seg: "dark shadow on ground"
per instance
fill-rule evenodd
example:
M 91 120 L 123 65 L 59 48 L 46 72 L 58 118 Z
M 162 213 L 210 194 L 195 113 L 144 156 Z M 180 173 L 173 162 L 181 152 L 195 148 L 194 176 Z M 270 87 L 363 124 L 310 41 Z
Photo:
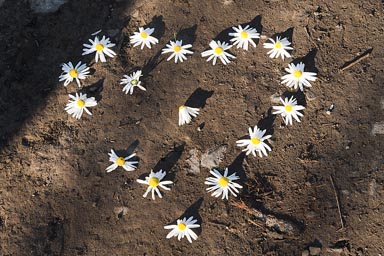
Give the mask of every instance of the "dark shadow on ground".
M 318 50 L 316 48 L 312 48 L 304 57 L 299 57 L 294 59 L 292 62 L 292 63 L 296 65 L 302 62 L 305 64 L 305 68 L 304 71 L 309 72 L 313 72 L 317 73 L 320 71 L 316 68 L 315 61 L 316 55 Z
M 229 36 L 229 33 L 234 32 L 233 28 L 231 27 L 237 27 L 238 29 L 238 24 L 234 24 L 234 25 L 227 28 L 223 30 L 217 35 L 216 35 L 214 39 L 215 41 L 220 40 L 218 41 L 230 43 L 231 36 Z M 262 23 L 261 25 L 262 16 L 260 15 L 258 15 L 250 21 L 245 23 L 239 24 L 243 27 L 241 28 L 245 28 L 247 25 L 251 27 L 256 29 L 259 34 L 262 34 Z M 255 39 L 256 46 L 259 43 L 259 39 Z
M 186 101 L 184 105 L 189 107 L 198 108 L 204 108 L 206 104 L 207 99 L 211 97 L 213 95 L 214 91 L 208 91 L 203 89 L 199 87 L 192 93 Z
M 191 44 L 193 45 L 196 40 L 197 34 L 196 36 L 197 24 L 187 28 L 181 29 L 180 30 L 177 34 L 176 37 L 177 40 L 183 40 L 183 45 L 186 44 Z
M 184 151 L 185 143 L 180 144 L 182 145 L 175 146 L 173 150 L 169 152 L 166 156 L 161 158 L 157 163 L 153 169 L 153 171 L 157 171 L 162 170 L 167 172 L 167 179 L 170 180 L 174 181 L 177 170 L 174 170 L 173 166 L 174 167 Z
M 287 38 L 290 43 L 291 41 L 291 47 L 295 47 L 293 45 L 293 37 L 294 27 L 292 27 L 283 32 L 277 33 L 276 33 L 270 37 L 272 38 L 272 39 L 276 41 L 276 38 L 279 37 L 282 39 L 285 38 Z M 291 53 L 293 51 L 291 50 L 287 52 Z
M 155 29 L 152 35 L 152 36 L 156 38 L 160 41 L 163 36 L 165 32 L 165 24 L 163 20 L 163 16 L 162 15 L 156 16 L 158 15 L 154 16 L 153 15 L 152 21 L 148 23 L 145 27 L 146 28 L 153 28 Z
M 179 217 L 169 224 L 167 225 L 176 224 L 177 220 L 180 219 L 194 217 L 192 218 L 198 221 L 195 223 L 200 225 L 200 227 L 192 230 L 199 236 L 201 234 L 202 230 L 203 219 L 199 213 L 199 210 L 205 198 L 201 197 L 185 210 L 185 212 Z

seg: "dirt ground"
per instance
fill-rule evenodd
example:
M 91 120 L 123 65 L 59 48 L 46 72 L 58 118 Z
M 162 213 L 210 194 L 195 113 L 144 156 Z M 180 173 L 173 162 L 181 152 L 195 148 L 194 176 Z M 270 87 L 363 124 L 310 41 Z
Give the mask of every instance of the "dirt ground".
M 0 8 L 0 205 L 0 255 L 305 255 L 309 252 L 320 255 L 384 255 L 384 178 L 383 135 L 372 134 L 373 124 L 384 121 L 383 58 L 383 4 L 379 1 L 342 0 L 338 1 L 217 0 L 213 1 L 163 0 L 130 1 L 96 0 L 69 1 L 52 14 L 37 14 L 32 12 L 27 1 L 6 0 Z M 209 196 L 204 185 L 209 169 L 201 167 L 200 173 L 191 173 L 190 162 L 193 152 L 199 155 L 220 149 L 224 155 L 218 165 L 222 169 L 228 166 L 240 176 L 243 188 L 239 197 L 225 201 Z M 82 90 L 98 98 L 98 105 L 92 109 L 93 116 L 83 115 L 82 120 L 75 120 L 64 111 L 69 94 L 79 90 L 74 82 L 65 87 L 58 80 L 61 62 L 85 60 L 92 68 L 92 75 L 83 84 Z M 253 24 L 263 36 L 248 52 L 233 48 L 231 52 L 238 58 L 227 66 L 208 63 L 200 56 L 213 38 L 225 39 L 229 27 L 246 23 Z M 290 92 L 279 82 L 289 62 L 303 60 L 310 71 L 318 72 L 318 80 L 303 93 Z M 273 136 L 268 143 L 273 147 L 268 157 L 245 156 L 234 142 L 247 134 L 248 128 L 257 124 Z M 93 56 L 81 56 L 83 45 L 99 28 L 115 42 L 118 56 L 103 63 L 94 63 Z M 301 122 L 288 127 L 284 126 L 281 117 L 270 114 L 275 96 L 294 94 L 306 108 Z M 161 168 L 169 173 L 167 177 L 175 182 L 171 190 L 155 201 L 141 197 L 146 188 L 135 180 Z M 201 224 L 198 239 L 191 244 L 186 240 L 166 239 L 167 231 L 162 228 L 184 215 L 194 215 Z M 193 45 L 194 54 L 186 62 L 176 65 L 158 53 L 174 35 Z M 277 34 L 288 36 L 293 42 L 293 58 L 286 60 L 270 59 L 262 47 L 267 38 Z M 105 168 L 109 165 L 107 153 L 112 149 L 136 152 L 140 160 L 137 171 L 127 172 L 119 169 L 107 174 Z M 160 42 L 151 49 L 131 48 L 128 37 L 140 26 L 154 27 Z M 133 95 L 123 94 L 119 79 L 137 68 L 144 68 L 143 84 L 148 91 L 135 90 Z M 198 117 L 189 125 L 178 127 L 178 108 L 187 100 L 193 105 L 202 108 Z M 368 57 L 341 72 L 342 67 L 364 54 L 369 53 Z M 332 103 L 335 109 L 329 114 L 325 113 Z

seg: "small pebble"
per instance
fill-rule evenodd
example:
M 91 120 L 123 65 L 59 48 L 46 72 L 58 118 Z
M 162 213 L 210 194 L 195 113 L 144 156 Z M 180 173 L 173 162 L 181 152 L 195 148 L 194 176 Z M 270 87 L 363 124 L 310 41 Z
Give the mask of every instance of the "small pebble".
M 326 113 L 329 115 L 332 114 L 330 113 L 334 110 L 334 106 L 332 103 L 331 105 L 328 109 Z
M 321 248 L 317 247 L 309 247 L 309 248 L 310 255 L 317 256 L 315 255 L 320 255 L 321 251 Z

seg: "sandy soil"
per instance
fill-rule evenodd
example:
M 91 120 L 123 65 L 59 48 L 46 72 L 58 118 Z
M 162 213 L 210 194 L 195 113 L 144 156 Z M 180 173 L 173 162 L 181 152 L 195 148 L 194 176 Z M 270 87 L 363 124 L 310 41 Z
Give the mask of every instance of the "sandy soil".
M 32 13 L 27 2 L 6 0 L 0 10 L 0 171 L 0 255 L 300 255 L 318 250 L 321 255 L 381 255 L 384 251 L 383 233 L 384 193 L 383 135 L 373 135 L 371 131 L 375 123 L 384 121 L 383 106 L 383 7 L 381 1 L 286 1 L 234 0 L 213 1 L 163 0 L 133 1 L 89 0 L 71 1 L 52 14 L 41 15 Z M 205 192 L 204 180 L 208 175 L 209 168 L 201 167 L 200 173 L 191 173 L 189 164 L 192 151 L 199 156 L 218 148 L 224 152 L 218 166 L 238 173 L 244 187 L 239 197 L 224 201 L 212 197 Z M 98 106 L 92 109 L 93 117 L 85 115 L 80 121 L 72 118 L 63 110 L 70 94 L 79 90 L 74 83 L 65 88 L 58 80 L 61 62 L 84 60 L 92 67 L 93 75 L 85 81 L 82 90 L 98 98 Z M 213 38 L 224 39 L 228 27 L 251 22 L 263 36 L 248 52 L 230 49 L 238 58 L 227 66 L 208 63 L 200 56 Z M 289 62 L 304 60 L 310 71 L 318 72 L 318 81 L 303 93 L 288 92 L 279 80 Z M 247 134 L 248 128 L 257 124 L 269 132 L 272 151 L 268 157 L 245 157 L 234 142 Z M 294 94 L 306 108 L 301 122 L 288 127 L 283 125 L 281 117 L 271 115 L 271 96 Z M 93 56 L 81 56 L 83 43 L 99 28 L 118 44 L 114 49 L 119 56 L 104 63 L 94 63 Z M 161 168 L 165 169 L 175 184 L 160 201 L 141 197 L 146 189 L 135 180 Z M 184 215 L 194 215 L 201 224 L 198 239 L 191 244 L 186 240 L 166 239 L 167 231 L 162 228 Z M 293 40 L 293 58 L 283 61 L 268 58 L 261 44 L 269 37 L 280 32 Z M 184 63 L 176 65 L 158 53 L 175 34 L 193 45 L 194 54 Z M 107 153 L 112 149 L 136 152 L 140 160 L 138 169 L 133 172 L 117 170 L 107 174 L 104 169 L 109 165 Z M 160 43 L 151 49 L 131 48 L 128 37 L 141 26 L 153 26 Z M 119 79 L 137 68 L 144 68 L 146 74 L 142 79 L 147 92 L 136 90 L 132 96 L 123 94 Z M 189 126 L 177 127 L 177 107 L 187 101 L 202 108 L 200 114 Z M 371 52 L 367 58 L 340 73 L 340 68 L 367 52 Z M 330 115 L 325 114 L 331 104 L 335 106 Z

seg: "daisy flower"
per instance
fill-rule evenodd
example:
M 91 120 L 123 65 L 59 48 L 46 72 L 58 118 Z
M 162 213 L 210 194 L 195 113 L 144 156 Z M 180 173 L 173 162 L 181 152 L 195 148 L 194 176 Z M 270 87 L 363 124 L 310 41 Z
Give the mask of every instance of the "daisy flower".
M 145 28 L 141 27 L 139 28 L 139 32 L 134 32 L 134 36 L 130 36 L 130 40 L 131 44 L 135 44 L 132 46 L 135 47 L 141 44 L 141 49 L 143 49 L 145 44 L 148 48 L 151 48 L 151 44 L 155 44 L 158 43 L 158 39 L 150 35 L 154 32 L 154 28 L 149 28 L 143 29 Z
M 73 66 L 72 62 L 64 63 L 62 65 L 62 73 L 59 77 L 59 82 L 64 81 L 65 79 L 64 86 L 66 86 L 75 79 L 78 86 L 81 87 L 80 80 L 78 79 L 85 79 L 88 75 L 90 73 L 89 69 L 90 68 L 85 65 L 87 64 L 81 64 L 80 60 L 75 67 Z
M 142 71 L 140 70 L 135 72 L 134 72 L 130 75 L 124 75 L 124 76 L 123 80 L 122 78 L 120 84 L 125 84 L 125 85 L 122 91 L 126 93 L 126 94 L 130 93 L 132 95 L 134 88 L 134 87 L 138 87 L 140 89 L 144 91 L 147 89 L 142 86 L 141 85 L 141 81 L 139 80 L 142 75 Z
M 135 153 L 132 154 L 126 157 L 117 156 L 117 155 L 113 149 L 112 148 L 110 153 L 108 153 L 109 157 L 109 161 L 113 163 L 109 166 L 106 169 L 107 172 L 111 172 L 120 166 L 121 167 L 122 167 L 127 171 L 133 171 L 137 168 L 135 165 L 136 163 L 137 165 L 138 161 L 127 161 L 136 155 Z
M 158 170 L 160 171 L 156 172 L 151 171 L 150 175 L 146 177 L 145 176 L 145 180 L 136 179 L 138 180 L 136 180 L 138 183 L 148 185 L 148 187 L 146 191 L 143 195 L 143 197 L 146 197 L 151 190 L 152 192 L 152 199 L 155 200 L 155 191 L 160 199 L 162 196 L 158 187 L 159 187 L 165 190 L 169 190 L 171 189 L 165 186 L 174 183 L 171 181 L 161 181 L 166 175 L 166 171 Z
M 211 41 L 209 45 L 211 48 L 211 50 L 208 50 L 201 53 L 202 57 L 205 57 L 210 56 L 207 60 L 207 62 L 213 59 L 213 65 L 215 65 L 218 57 L 221 61 L 224 65 L 230 63 L 229 57 L 230 58 L 236 58 L 236 57 L 226 52 L 226 50 L 230 49 L 232 46 L 224 42 L 222 44 L 220 41 L 214 42 L 216 41 Z
M 271 38 L 267 39 L 272 42 L 270 43 L 265 43 L 264 42 L 263 47 L 267 49 L 272 49 L 266 53 L 271 57 L 269 58 L 278 58 L 280 55 L 283 60 L 286 56 L 288 58 L 292 56 L 288 53 L 287 49 L 288 50 L 292 50 L 294 48 L 290 47 L 291 43 L 292 42 L 289 42 L 287 38 L 285 38 L 281 39 L 278 35 L 276 38 L 276 41 Z
M 105 55 L 106 55 L 112 58 L 117 54 L 109 48 L 115 46 L 115 44 L 110 42 L 110 39 L 103 36 L 101 40 L 100 41 L 97 35 L 94 40 L 90 39 L 89 40 L 91 44 L 83 44 L 84 47 L 82 55 L 86 55 L 91 53 L 96 52 L 95 58 L 95 62 L 98 62 L 99 57 L 101 61 L 102 62 L 106 62 L 106 60 Z
M 248 50 L 248 45 L 249 43 L 256 47 L 255 43 L 252 39 L 256 38 L 260 38 L 260 35 L 255 28 L 253 28 L 248 25 L 244 28 L 240 25 L 237 27 L 239 28 L 233 27 L 232 28 L 235 32 L 230 33 L 227 35 L 235 37 L 230 40 L 232 43 L 233 41 L 233 45 L 237 45 L 237 48 L 241 48 L 245 50 Z
M 172 237 L 176 237 L 177 236 L 179 240 L 185 236 L 186 236 L 189 242 L 192 243 L 192 239 L 196 240 L 197 236 L 194 231 L 190 230 L 193 228 L 198 228 L 201 226 L 198 224 L 194 224 L 198 221 L 193 219 L 193 215 L 187 219 L 185 216 L 183 219 L 178 219 L 176 225 L 170 225 L 164 226 L 164 229 L 173 229 L 168 234 L 166 237 L 168 239 Z
M 209 193 L 213 191 L 212 196 L 219 197 L 221 194 L 223 200 L 224 198 L 228 200 L 228 191 L 230 192 L 236 197 L 238 192 L 237 188 L 242 188 L 242 186 L 232 181 L 240 179 L 239 178 L 234 172 L 232 175 L 228 176 L 228 168 L 226 168 L 223 175 L 220 174 L 219 170 L 218 170 L 214 168 L 209 172 L 215 177 L 210 177 L 206 178 L 205 184 L 210 186 L 212 186 L 206 189 Z
M 300 105 L 297 105 L 297 100 L 292 96 L 289 100 L 286 97 L 284 101 L 281 97 L 280 99 L 282 102 L 284 106 L 273 106 L 273 109 L 278 110 L 272 113 L 275 114 L 281 114 L 283 118 L 286 125 L 290 124 L 291 126 L 292 124 L 292 117 L 297 120 L 296 121 L 300 122 L 299 117 L 297 116 L 302 116 L 304 115 L 298 111 L 301 110 L 305 109 L 305 107 Z
M 285 83 L 288 87 L 292 87 L 295 89 L 300 88 L 301 92 L 302 91 L 304 90 L 303 86 L 310 87 L 312 85 L 308 82 L 311 81 L 315 81 L 316 79 L 316 73 L 312 72 L 305 72 L 304 70 L 305 64 L 301 62 L 295 66 L 293 63 L 289 64 L 288 68 L 284 69 L 290 74 L 284 75 L 282 78 L 282 82 L 280 83 L 284 84 Z
M 92 115 L 92 113 L 86 108 L 88 107 L 92 107 L 97 105 L 97 103 L 94 97 L 87 98 L 87 95 L 85 94 L 80 93 L 79 95 L 77 92 L 75 96 L 70 94 L 69 93 L 70 100 L 69 98 L 69 103 L 66 105 L 65 110 L 68 114 L 72 115 L 75 118 L 80 119 L 84 111 L 90 115 Z
M 179 41 L 175 41 L 177 42 L 170 41 L 170 44 L 168 44 L 167 43 L 166 48 L 162 49 L 162 54 L 168 53 L 172 53 L 168 59 L 166 60 L 168 61 L 172 59 L 174 56 L 175 60 L 175 63 L 177 63 L 178 59 L 181 63 L 182 62 L 187 59 L 185 55 L 186 54 L 193 54 L 193 52 L 187 49 L 192 47 L 192 44 L 182 45 L 182 40 Z
M 263 141 L 270 138 L 271 136 L 272 135 L 263 136 L 266 132 L 266 130 L 261 130 L 255 125 L 253 132 L 251 126 L 249 129 L 250 139 L 244 139 L 236 141 L 238 147 L 242 147 L 246 146 L 246 148 L 242 151 L 246 151 L 246 155 L 248 155 L 252 152 L 253 155 L 256 156 L 256 150 L 261 158 L 263 155 L 267 156 L 267 150 L 271 152 L 271 148 L 265 143 Z
M 199 108 L 194 108 L 183 105 L 182 104 L 179 108 L 179 126 L 190 123 L 192 119 L 192 117 L 196 117 L 199 113 Z

